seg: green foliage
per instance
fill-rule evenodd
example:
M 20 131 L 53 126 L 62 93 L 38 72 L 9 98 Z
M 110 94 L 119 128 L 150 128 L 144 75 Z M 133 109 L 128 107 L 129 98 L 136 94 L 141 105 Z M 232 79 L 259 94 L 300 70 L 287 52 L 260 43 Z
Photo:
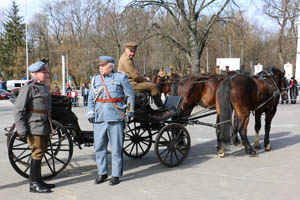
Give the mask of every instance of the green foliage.
M 12 1 L 12 6 L 7 10 L 6 18 L 3 23 L 3 32 L 0 37 L 0 70 L 2 75 L 6 79 L 13 78 L 15 71 L 20 71 L 23 63 L 18 59 L 18 54 L 22 53 L 22 51 L 26 45 L 25 40 L 25 25 L 23 22 L 23 17 L 19 16 L 19 8 L 15 1 Z

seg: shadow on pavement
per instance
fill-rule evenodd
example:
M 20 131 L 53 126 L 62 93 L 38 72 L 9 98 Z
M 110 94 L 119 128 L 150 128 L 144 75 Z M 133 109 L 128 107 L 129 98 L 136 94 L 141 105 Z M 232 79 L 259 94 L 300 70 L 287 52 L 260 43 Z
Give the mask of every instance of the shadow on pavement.
M 220 159 L 216 153 L 216 139 L 208 142 L 199 143 L 192 145 L 188 157 L 178 166 L 173 168 L 169 168 L 159 163 L 158 159 L 155 155 L 153 150 L 149 151 L 148 154 L 141 158 L 137 159 L 132 159 L 124 156 L 124 176 L 122 177 L 122 181 L 130 181 L 136 179 L 142 178 L 156 174 L 165 173 L 171 170 L 180 170 L 193 167 L 201 164 L 213 158 Z M 84 182 L 89 181 L 92 185 L 97 173 L 97 168 L 95 160 L 95 155 L 92 153 L 87 155 L 83 155 L 72 158 L 70 166 L 60 174 L 49 181 L 55 183 L 59 187 L 69 185 L 80 182 Z M 300 143 L 300 136 L 296 135 L 291 135 L 291 132 L 279 132 L 270 134 L 270 140 L 273 151 L 277 151 L 286 147 Z M 243 146 L 230 148 L 229 151 L 234 148 L 238 148 L 238 150 L 233 150 L 229 152 L 229 156 L 237 157 L 242 156 L 247 156 Z M 4 189 L 11 188 L 25 184 L 28 184 L 27 179 L 19 182 L 0 186 L 0 190 Z M 85 160 L 89 160 L 94 163 L 81 166 L 80 162 L 84 162 Z M 257 154 L 268 153 L 262 148 L 258 150 L 257 149 Z M 259 138 L 263 148 L 263 145 L 264 133 Z M 142 170 L 136 170 L 133 172 L 129 172 L 130 170 L 138 168 L 142 166 Z M 253 142 L 254 136 L 250 136 L 248 140 Z M 111 163 L 110 156 L 108 154 L 109 163 Z M 111 167 L 109 164 L 109 170 Z

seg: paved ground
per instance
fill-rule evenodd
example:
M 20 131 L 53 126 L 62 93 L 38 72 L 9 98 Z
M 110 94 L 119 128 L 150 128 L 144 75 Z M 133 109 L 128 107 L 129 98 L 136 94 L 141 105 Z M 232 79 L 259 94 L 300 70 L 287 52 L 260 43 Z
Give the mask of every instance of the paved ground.
M 264 200 L 268 199 L 277 200 L 287 199 L 292 200 L 298 200 L 300 195 L 300 133 L 299 128 L 300 104 L 292 105 L 279 105 L 277 113 L 272 123 L 271 136 L 271 144 L 274 151 L 266 152 L 262 149 L 258 151 L 258 157 L 252 158 L 246 156 L 242 147 L 230 147 L 230 157 L 222 159 L 216 155 L 216 136 L 213 128 L 202 126 L 187 126 L 193 142 L 189 156 L 178 168 L 166 168 L 159 163 L 152 149 L 145 157 L 135 160 L 124 156 L 124 176 L 120 185 L 109 187 L 108 182 L 98 185 L 92 184 L 96 174 L 96 168 L 93 147 L 84 147 L 82 151 L 75 147 L 72 160 L 67 169 L 48 182 L 56 183 L 57 187 L 52 194 L 32 194 L 28 192 L 28 181 L 23 178 L 15 172 L 8 161 L 5 135 L 3 129 L 14 122 L 11 114 L 12 106 L 8 101 L 0 101 L 0 175 L 0 199 L 7 200 L 13 199 L 18 200 L 46 199 L 67 200 L 100 199 L 111 200 L 125 199 L 136 200 L 196 199 L 215 200 Z M 86 107 L 78 107 L 73 109 L 79 119 L 80 126 L 84 130 L 91 130 L 92 126 L 86 121 Z M 253 118 L 251 115 L 249 130 L 249 139 L 253 141 L 254 130 L 253 125 Z M 215 115 L 202 120 L 209 122 L 215 122 Z M 263 135 L 259 140 L 263 143 Z

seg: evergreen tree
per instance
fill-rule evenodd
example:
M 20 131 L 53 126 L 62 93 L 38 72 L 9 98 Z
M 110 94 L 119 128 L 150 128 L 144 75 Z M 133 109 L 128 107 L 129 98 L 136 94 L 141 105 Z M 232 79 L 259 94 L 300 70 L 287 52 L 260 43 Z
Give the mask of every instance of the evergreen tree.
M 15 1 L 12 1 L 12 6 L 7 10 L 6 18 L 3 23 L 3 31 L 0 43 L 0 68 L 4 73 L 6 79 L 15 78 L 19 78 L 23 77 L 24 71 L 26 71 L 24 67 L 24 61 L 23 57 L 25 56 L 25 25 L 23 22 L 23 17 L 19 16 L 19 8 Z

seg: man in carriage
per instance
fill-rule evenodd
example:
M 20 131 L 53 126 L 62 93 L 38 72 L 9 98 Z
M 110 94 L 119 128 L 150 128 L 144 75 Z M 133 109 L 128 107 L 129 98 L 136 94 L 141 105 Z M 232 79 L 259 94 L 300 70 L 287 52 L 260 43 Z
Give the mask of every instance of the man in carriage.
M 161 98 L 159 89 L 156 83 L 150 82 L 150 79 L 148 79 L 143 76 L 138 72 L 133 60 L 134 57 L 137 50 L 138 44 L 134 42 L 129 42 L 125 44 L 125 50 L 121 57 L 120 58 L 118 65 L 118 72 L 120 72 L 124 73 L 128 75 L 128 78 L 135 92 L 150 92 L 154 100 L 154 102 L 158 108 L 163 108 L 163 104 Z

